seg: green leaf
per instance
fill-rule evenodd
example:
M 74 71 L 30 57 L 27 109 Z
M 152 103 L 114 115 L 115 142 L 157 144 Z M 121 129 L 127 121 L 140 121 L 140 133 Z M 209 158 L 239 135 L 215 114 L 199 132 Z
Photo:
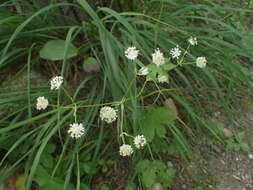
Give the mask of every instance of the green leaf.
M 102 185 L 100 188 L 100 190 L 109 190 L 109 187 L 105 185 Z
M 177 67 L 178 66 L 171 63 L 167 63 L 163 65 L 162 64 L 162 68 L 167 71 L 169 71 Z
M 136 169 L 138 173 L 140 173 L 144 171 L 148 168 L 149 168 L 150 164 L 150 161 L 148 160 L 141 160 L 141 162 L 140 160 L 136 166 Z
M 149 187 L 155 182 L 156 178 L 156 171 L 153 169 L 149 169 L 151 170 L 145 170 L 142 174 L 142 181 L 146 187 Z
M 51 40 L 46 43 L 40 51 L 40 56 L 41 58 L 53 61 L 63 60 L 64 59 L 64 55 L 65 45 L 66 44 L 64 40 Z M 74 45 L 70 43 L 68 46 L 68 50 L 66 54 L 66 58 L 68 59 L 77 55 L 78 51 L 78 50 Z
M 245 132 L 243 131 L 239 132 L 236 134 L 236 139 L 239 143 L 243 141 L 245 137 Z
M 43 167 L 39 165 L 36 171 L 36 173 L 34 179 L 40 187 L 39 189 L 42 190 L 60 190 L 64 189 L 64 181 L 58 178 L 52 177 L 49 174 Z M 69 184 L 67 189 L 70 190 L 74 190 L 74 188 L 73 184 Z
M 44 152 L 41 156 L 41 163 L 42 163 L 44 167 L 49 168 L 50 168 L 50 169 L 54 167 L 54 157 L 49 154 L 45 152 L 45 154 Z
M 156 81 L 157 81 L 157 74 L 162 72 L 162 69 L 161 68 L 156 66 L 157 65 L 151 64 L 150 63 L 147 67 L 149 71 L 148 75 L 147 76 L 147 80 Z
M 100 66 L 96 59 L 93 57 L 88 57 L 88 58 L 84 60 L 83 67 L 84 71 L 88 73 L 93 72 L 99 72 L 100 70 Z
M 167 168 L 162 172 L 160 172 L 158 176 L 159 182 L 165 185 L 165 186 L 169 186 L 169 188 L 172 184 L 176 173 L 176 169 L 172 168 Z
M 56 147 L 56 145 L 51 143 L 47 144 L 45 148 L 45 152 L 49 153 L 53 153 L 55 151 Z
M 165 126 L 173 122 L 176 118 L 176 117 L 172 115 L 168 109 L 163 107 L 159 107 L 157 108 L 153 108 L 149 109 L 143 118 L 141 124 L 142 122 L 142 127 L 143 133 L 149 141 L 152 141 L 153 137 L 154 139 L 155 134 L 159 137 L 164 137 L 166 133 L 166 129 Z
M 241 150 L 245 151 L 249 151 L 250 149 L 249 145 L 245 142 L 242 142 L 241 144 L 240 142 L 240 146 Z

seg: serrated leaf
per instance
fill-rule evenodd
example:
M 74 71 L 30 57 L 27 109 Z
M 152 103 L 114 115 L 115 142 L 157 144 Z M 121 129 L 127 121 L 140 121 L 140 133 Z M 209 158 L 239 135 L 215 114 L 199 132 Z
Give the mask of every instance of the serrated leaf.
M 148 160 L 141 160 L 141 162 L 140 160 L 136 166 L 136 170 L 139 174 L 140 173 L 144 171 L 148 168 L 149 168 L 150 164 L 150 161 Z
M 143 133 L 149 141 L 152 141 L 153 137 L 154 139 L 155 134 L 159 137 L 164 137 L 166 132 L 166 130 L 165 126 L 171 123 L 175 120 L 175 117 L 170 116 L 168 109 L 163 107 L 158 107 L 160 108 L 152 108 L 149 110 L 147 112 L 143 118 L 141 124 L 142 122 L 143 128 L 142 126 L 143 132 Z
M 162 173 L 160 173 L 159 177 L 158 175 L 158 179 L 161 180 L 159 181 L 168 187 L 169 185 L 169 188 L 172 184 L 176 173 L 176 169 L 172 168 L 168 168 Z
M 64 59 L 65 41 L 63 40 L 51 40 L 46 43 L 40 51 L 40 56 L 41 58 L 53 61 L 57 61 L 62 60 Z M 68 59 L 77 55 L 78 51 L 78 50 L 73 44 L 69 44 L 68 46 L 68 50 L 66 55 L 66 59 Z
M 145 170 L 142 174 L 142 181 L 146 187 L 150 187 L 151 185 L 155 183 L 156 177 L 156 171 L 153 169 L 149 169 L 151 170 Z

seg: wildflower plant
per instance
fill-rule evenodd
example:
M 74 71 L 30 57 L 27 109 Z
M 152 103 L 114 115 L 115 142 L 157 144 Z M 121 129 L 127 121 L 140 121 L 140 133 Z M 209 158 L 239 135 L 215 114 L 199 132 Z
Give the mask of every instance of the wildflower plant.
M 185 18 L 174 16 L 183 13 L 172 11 L 176 22 L 171 24 L 168 16 L 146 15 L 149 11 L 119 13 L 109 8 L 95 6 L 97 10 L 93 9 L 86 0 L 78 0 L 73 3 L 63 3 L 57 0 L 46 6 L 39 1 L 34 0 L 32 4 L 28 1 L 21 1 L 11 8 L 10 17 L 3 19 L 5 34 L 1 35 L 0 68 L 16 65 L 22 59 L 22 72 L 26 72 L 25 84 L 20 93 L 14 91 L 1 94 L 1 111 L 10 108 L 6 113 L 0 113 L 0 151 L 5 154 L 0 161 L 0 181 L 7 178 L 18 169 L 18 173 L 24 172 L 25 189 L 30 190 L 35 183 L 42 189 L 72 189 L 76 183 L 76 189 L 87 189 L 102 171 L 106 171 L 105 165 L 110 162 L 115 165 L 115 160 L 121 159 L 120 163 L 136 162 L 143 160 L 135 167 L 138 180 L 134 176 L 131 182 L 140 181 L 142 187 L 151 188 L 154 183 L 158 182 L 169 188 L 176 173 L 175 169 L 169 168 L 162 162 L 155 159 L 162 157 L 158 153 L 171 154 L 181 154 L 185 159 L 190 151 L 186 136 L 194 137 L 195 127 L 200 131 L 210 130 L 212 134 L 216 134 L 202 119 L 206 104 L 203 105 L 199 92 L 209 99 L 213 99 L 202 86 L 212 89 L 219 89 L 217 99 L 228 113 L 232 107 L 224 96 L 227 92 L 234 93 L 235 89 L 252 84 L 245 71 L 231 58 L 238 54 L 251 58 L 251 51 L 247 51 L 244 44 L 248 41 L 232 43 L 231 38 L 243 39 L 244 35 L 226 24 L 219 20 L 219 25 L 212 26 L 212 19 L 201 18 L 209 22 L 207 28 L 194 26 L 181 28 L 177 25 L 177 21 Z M 64 15 L 66 6 L 85 10 L 85 20 Z M 43 71 L 43 77 L 39 78 L 38 86 L 32 75 L 34 65 Z M 216 30 L 219 37 L 210 38 L 202 35 Z M 195 5 L 183 11 L 192 10 L 195 6 L 199 16 L 204 12 Z M 8 12 L 9 4 L 5 2 L 0 6 Z M 56 16 L 62 20 L 56 25 Z M 216 58 L 215 67 L 210 63 Z M 213 12 L 219 15 L 217 6 Z M 87 61 L 91 72 L 87 73 Z M 16 9 L 23 14 L 14 14 Z M 150 5 L 160 1 L 149 1 Z M 206 75 L 200 75 L 204 68 Z M 226 45 L 228 50 L 222 51 Z M 226 12 L 225 8 L 220 12 Z M 18 23 L 15 27 L 12 23 Z

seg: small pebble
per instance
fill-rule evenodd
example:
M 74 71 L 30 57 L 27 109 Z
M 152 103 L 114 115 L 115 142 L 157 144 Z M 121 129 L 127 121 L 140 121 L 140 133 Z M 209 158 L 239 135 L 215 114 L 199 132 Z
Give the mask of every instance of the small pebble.
M 164 190 L 164 189 L 162 185 L 163 184 L 157 183 L 156 183 L 152 185 L 151 190 Z
M 168 161 L 167 164 L 168 167 L 173 168 L 174 165 L 173 164 L 171 161 Z
M 187 187 L 184 183 L 182 186 L 183 189 L 186 189 Z
M 251 154 L 248 154 L 250 160 L 251 159 L 252 161 L 253 157 L 253 154 L 249 153 Z
M 231 138 L 233 135 L 233 134 L 229 129 L 225 128 L 223 128 L 222 131 L 225 137 Z

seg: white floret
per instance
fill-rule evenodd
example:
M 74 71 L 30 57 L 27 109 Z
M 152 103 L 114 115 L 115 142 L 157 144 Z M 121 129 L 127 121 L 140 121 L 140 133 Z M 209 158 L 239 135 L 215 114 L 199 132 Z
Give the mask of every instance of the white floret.
M 63 77 L 61 76 L 56 76 L 52 78 L 50 82 L 51 88 L 51 90 L 58 90 L 62 84 L 63 82 Z
M 46 109 L 49 103 L 48 99 L 47 99 L 43 96 L 37 98 L 36 109 L 38 110 L 42 110 Z
M 84 129 L 83 124 L 79 123 L 81 124 L 77 123 L 72 123 L 74 124 L 70 124 L 70 129 L 69 127 L 68 133 L 72 138 L 77 139 L 81 137 L 85 132 L 85 127 Z
M 106 121 L 104 122 L 110 123 L 114 122 L 117 118 L 117 114 L 116 110 L 109 106 L 104 106 L 106 107 L 102 107 L 100 110 L 100 116 L 101 120 Z
M 131 156 L 129 155 L 133 154 L 133 150 L 131 146 L 127 144 L 124 144 L 120 146 L 120 151 L 119 151 L 121 156 L 125 157 L 126 156 Z

